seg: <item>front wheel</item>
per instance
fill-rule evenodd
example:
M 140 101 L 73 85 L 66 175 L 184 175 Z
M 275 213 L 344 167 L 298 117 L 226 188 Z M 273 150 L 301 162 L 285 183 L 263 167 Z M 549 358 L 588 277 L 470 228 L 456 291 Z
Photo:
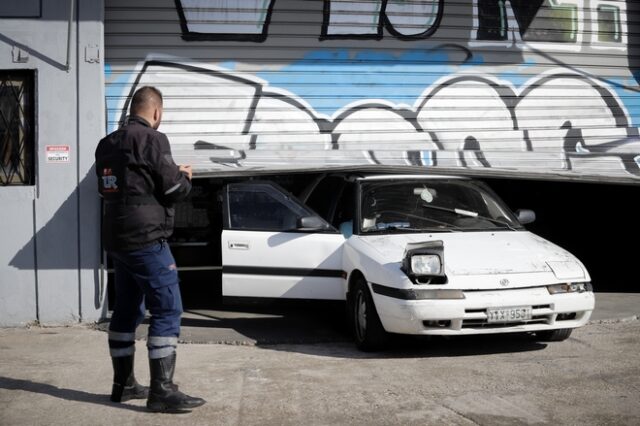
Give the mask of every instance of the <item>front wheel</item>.
M 363 278 L 359 278 L 354 284 L 352 296 L 350 298 L 349 308 L 351 319 L 352 331 L 356 345 L 361 351 L 374 351 L 384 348 L 388 340 L 388 335 L 381 323 L 371 295 L 366 282 Z
M 563 341 L 569 338 L 573 330 L 574 329 L 560 329 L 556 330 L 539 331 L 535 333 L 536 340 L 548 342 Z

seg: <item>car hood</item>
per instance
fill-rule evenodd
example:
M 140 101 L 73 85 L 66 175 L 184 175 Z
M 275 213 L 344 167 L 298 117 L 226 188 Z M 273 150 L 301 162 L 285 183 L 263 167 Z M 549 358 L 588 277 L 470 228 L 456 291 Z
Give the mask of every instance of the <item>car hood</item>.
M 514 274 L 544 272 L 552 272 L 560 279 L 584 275 L 585 271 L 575 257 L 567 251 L 532 233 L 525 231 L 506 231 L 502 232 L 473 232 L 418 234 L 404 234 L 365 236 L 359 238 L 380 255 L 383 263 L 402 261 L 407 243 L 441 240 L 444 245 L 444 262 L 446 275 L 458 275 Z

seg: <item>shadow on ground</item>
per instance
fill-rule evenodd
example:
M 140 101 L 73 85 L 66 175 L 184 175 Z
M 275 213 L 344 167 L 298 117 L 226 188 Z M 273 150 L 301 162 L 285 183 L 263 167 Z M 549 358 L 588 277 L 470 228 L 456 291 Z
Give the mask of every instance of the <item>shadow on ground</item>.
M 281 351 L 294 352 L 311 355 L 341 358 L 368 359 L 387 359 L 456 357 L 539 351 L 545 349 L 548 345 L 535 341 L 532 336 L 521 334 L 503 335 L 445 337 L 437 336 L 430 337 L 424 336 L 414 336 L 392 335 L 386 349 L 378 352 L 363 352 L 358 350 L 353 343 L 316 344 L 308 345 L 287 344 L 275 345 L 267 344 L 258 346 L 267 349 Z
M 111 402 L 108 394 L 95 394 L 73 389 L 61 388 L 49 384 L 36 382 L 28 380 L 10 378 L 0 376 L 0 389 L 13 390 L 19 390 L 29 392 L 36 394 L 46 395 L 65 400 L 102 405 L 129 410 L 143 412 L 147 412 L 146 407 Z
M 452 357 L 535 351 L 544 349 L 547 345 L 536 341 L 531 335 L 517 334 L 441 337 L 391 335 L 388 349 L 379 352 L 367 353 L 359 351 L 355 346 L 349 333 L 343 305 L 333 305 L 309 303 L 296 307 L 268 306 L 227 306 L 222 310 L 186 310 L 183 317 L 180 342 L 185 344 L 202 343 L 215 343 L 258 346 L 265 349 L 343 358 L 404 358 L 427 357 Z M 137 331 L 137 338 L 142 339 L 146 336 L 147 319 Z M 108 329 L 108 321 L 97 325 L 102 330 Z

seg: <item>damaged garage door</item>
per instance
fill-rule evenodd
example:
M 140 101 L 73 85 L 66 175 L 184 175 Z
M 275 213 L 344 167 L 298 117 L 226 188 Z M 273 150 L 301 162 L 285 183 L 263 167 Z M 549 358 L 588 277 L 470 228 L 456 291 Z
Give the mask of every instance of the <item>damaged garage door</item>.
M 177 161 L 193 163 L 197 174 L 217 172 L 235 173 L 365 166 L 407 167 L 477 173 L 487 172 L 508 177 L 537 177 L 640 182 L 640 79 L 634 58 L 639 55 L 640 6 L 620 0 L 461 0 L 456 2 L 380 0 L 261 0 L 233 1 L 211 0 L 106 0 L 105 31 L 108 131 L 114 130 L 125 120 L 131 94 L 142 85 L 156 85 L 165 95 L 165 113 L 161 130 L 168 134 Z

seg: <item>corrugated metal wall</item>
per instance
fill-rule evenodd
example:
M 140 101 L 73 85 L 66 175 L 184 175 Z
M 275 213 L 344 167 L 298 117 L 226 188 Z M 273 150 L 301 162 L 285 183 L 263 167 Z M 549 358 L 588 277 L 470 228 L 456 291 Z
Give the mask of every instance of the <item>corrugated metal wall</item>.
M 509 175 L 538 174 L 640 182 L 640 43 L 640 8 L 636 2 L 617 0 L 351 0 L 157 0 L 106 0 L 105 31 L 108 131 L 114 130 L 126 115 L 128 98 L 137 86 L 149 84 L 159 87 L 165 95 L 165 117 L 160 129 L 169 135 L 177 160 L 195 162 L 198 170 L 250 170 L 304 168 L 370 164 L 493 171 Z

